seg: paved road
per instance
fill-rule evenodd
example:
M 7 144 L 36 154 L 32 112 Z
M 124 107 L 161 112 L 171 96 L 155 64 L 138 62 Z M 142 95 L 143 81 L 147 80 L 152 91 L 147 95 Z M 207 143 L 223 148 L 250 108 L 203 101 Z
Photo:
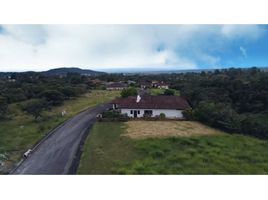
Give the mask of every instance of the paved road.
M 82 112 L 78 114 L 66 122 L 61 126 L 57 128 L 49 137 L 41 142 L 40 145 L 35 148 L 28 158 L 23 161 L 11 174 L 68 174 L 73 166 L 81 142 L 84 138 L 85 134 L 87 134 L 88 129 L 95 121 L 97 114 L 102 112 L 110 106 L 107 104 L 102 104 L 95 107 Z

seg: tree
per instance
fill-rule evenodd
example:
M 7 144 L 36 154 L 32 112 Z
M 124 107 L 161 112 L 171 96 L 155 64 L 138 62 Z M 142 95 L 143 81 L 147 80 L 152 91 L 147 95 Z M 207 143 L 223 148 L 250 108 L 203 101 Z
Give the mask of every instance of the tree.
M 0 97 L 0 119 L 5 117 L 7 112 L 8 107 L 7 100 L 5 97 L 1 96 Z
M 202 71 L 201 74 L 201 76 L 204 76 L 202 77 L 206 76 L 206 72 L 204 71 Z
M 129 96 L 136 96 L 138 93 L 136 88 L 130 87 L 131 88 L 124 89 L 122 90 L 121 95 L 122 98 L 125 98 Z
M 164 95 L 170 96 L 174 96 L 175 92 L 175 91 L 171 89 L 167 89 L 164 91 Z
M 40 97 L 45 99 L 47 101 L 48 105 L 57 106 L 62 104 L 64 100 L 64 95 L 60 92 L 56 90 L 47 90 L 43 92 L 40 95 Z
M 9 88 L 9 89 L 5 91 L 3 95 L 7 98 L 8 103 L 12 103 L 26 100 L 28 98 L 25 95 L 25 91 L 24 91 L 20 88 Z M 19 87 L 21 87 L 20 85 Z
M 76 96 L 76 94 L 74 90 L 76 90 L 74 88 L 70 86 L 65 86 L 67 87 L 64 87 L 60 89 L 62 93 L 66 98 L 67 99 L 68 99 L 73 96 Z
M 37 120 L 37 118 L 41 116 L 41 112 L 46 108 L 45 102 L 43 100 L 37 99 L 33 99 L 28 102 L 26 103 L 28 104 L 24 105 L 24 108 L 23 109 L 29 114 L 33 115 L 34 119 Z

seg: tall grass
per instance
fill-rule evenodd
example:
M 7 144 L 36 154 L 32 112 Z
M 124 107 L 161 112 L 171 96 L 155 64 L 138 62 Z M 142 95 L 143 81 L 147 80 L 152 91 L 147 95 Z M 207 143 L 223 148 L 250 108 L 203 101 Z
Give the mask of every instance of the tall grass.
M 151 138 L 135 140 L 122 135 L 127 130 L 126 123 L 110 122 L 100 122 L 95 125 L 86 142 L 78 172 L 80 174 L 268 174 L 268 142 L 264 140 L 242 135 L 232 135 L 226 134 L 201 136 L 181 137 L 157 138 Z

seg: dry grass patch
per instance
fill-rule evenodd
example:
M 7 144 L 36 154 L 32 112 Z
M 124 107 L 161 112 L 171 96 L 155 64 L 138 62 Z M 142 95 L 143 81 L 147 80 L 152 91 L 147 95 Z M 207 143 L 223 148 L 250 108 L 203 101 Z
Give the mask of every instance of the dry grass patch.
M 223 133 L 223 132 L 213 128 L 209 127 L 198 122 L 190 121 L 128 121 L 127 123 L 126 121 L 127 127 L 127 129 L 125 134 L 123 135 L 135 139 L 141 139 L 151 137 L 160 137 L 179 136 L 183 136 L 204 135 L 210 135 L 219 134 Z

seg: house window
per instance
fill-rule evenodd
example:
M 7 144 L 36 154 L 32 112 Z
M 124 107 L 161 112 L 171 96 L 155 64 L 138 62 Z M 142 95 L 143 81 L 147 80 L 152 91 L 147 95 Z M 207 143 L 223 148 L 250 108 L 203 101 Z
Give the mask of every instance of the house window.
M 153 111 L 151 110 L 144 110 L 144 116 L 147 117 L 151 117 L 153 113 Z
M 133 110 L 132 111 L 131 109 L 130 114 L 133 114 Z
M 140 110 L 138 110 L 138 114 L 140 114 Z

